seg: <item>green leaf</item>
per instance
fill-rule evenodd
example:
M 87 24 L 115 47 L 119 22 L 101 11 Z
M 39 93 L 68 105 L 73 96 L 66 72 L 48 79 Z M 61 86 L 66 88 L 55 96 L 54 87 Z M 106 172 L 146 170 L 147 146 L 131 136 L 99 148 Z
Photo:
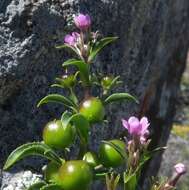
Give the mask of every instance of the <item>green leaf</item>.
M 52 87 L 65 88 L 63 85 L 57 84 L 52 84 L 51 87 Z
M 43 181 L 38 181 L 40 182 L 37 182 L 31 185 L 27 190 L 38 190 L 42 187 L 46 185 L 47 184 Z
M 153 153 L 154 154 L 160 151 L 164 151 L 168 148 L 166 146 L 164 147 L 160 147 L 156 148 L 148 153 L 151 154 L 153 157 Z
M 133 96 L 127 93 L 115 93 L 106 98 L 104 102 L 105 104 L 105 105 L 116 101 L 125 100 L 131 100 L 136 102 L 137 104 L 138 102 L 138 100 Z
M 75 103 L 73 102 L 69 99 L 64 96 L 57 94 L 51 94 L 49 95 L 48 95 L 41 100 L 38 104 L 37 107 L 38 107 L 44 104 L 49 103 L 57 103 L 62 104 L 69 108 L 73 107 L 73 108 L 77 109 L 77 105 L 73 104 Z
M 120 176 L 121 178 L 120 174 L 118 174 L 115 179 L 114 182 L 114 188 L 116 189 L 117 186 L 120 180 Z
M 127 158 L 127 156 L 126 151 L 124 151 L 118 146 L 114 143 L 113 142 L 105 141 L 104 140 L 101 142 L 107 144 L 116 150 L 121 156 L 125 161 Z
M 67 66 L 72 65 L 77 67 L 80 73 L 79 72 L 82 81 L 84 84 L 88 86 L 89 84 L 89 65 L 87 64 L 83 61 L 81 60 L 71 59 L 63 63 L 63 66 Z
M 95 173 L 94 176 L 95 180 L 104 179 L 105 177 L 108 173 L 109 172 L 100 172 L 102 173 L 98 172 L 100 173 Z
M 68 89 L 71 88 L 73 88 L 75 85 L 77 81 L 77 77 L 79 73 L 79 71 L 74 74 L 65 75 L 61 78 L 57 78 L 55 79 L 56 83 L 50 86 L 53 87 L 68 88 Z
M 123 83 L 121 82 L 123 81 L 118 80 L 120 79 L 120 76 L 115 77 L 109 76 L 105 76 L 107 77 L 103 77 L 101 81 L 101 85 L 103 89 L 103 94 L 106 95 L 108 94 L 110 90 L 111 90 L 116 86 Z
M 62 189 L 59 185 L 53 184 L 48 184 L 40 188 L 40 190 L 62 190 Z
M 120 79 L 120 76 L 118 76 L 114 78 L 111 83 L 109 88 L 110 90 L 115 86 L 119 84 L 122 84 L 122 81 L 118 80 Z
M 90 125 L 87 119 L 82 115 L 78 113 L 78 114 L 71 115 L 68 111 L 65 111 L 62 116 L 61 120 L 64 126 L 68 125 L 71 121 L 72 122 L 76 129 L 81 141 L 85 144 L 87 144 L 88 140 L 89 132 Z
M 124 173 L 124 189 L 127 190 L 136 190 L 137 184 L 137 178 L 135 173 L 131 175 L 126 175 L 128 174 Z
M 78 51 L 77 50 L 77 49 L 70 45 L 66 44 L 58 46 L 56 46 L 56 49 L 65 49 L 65 48 L 72 51 L 73 52 L 78 56 L 81 57 Z
M 31 156 L 39 156 L 44 157 L 59 164 L 63 163 L 62 162 L 58 155 L 49 147 L 45 144 L 41 142 L 31 142 L 33 143 L 28 143 L 21 146 L 15 149 L 9 156 L 3 168 L 5 170 L 9 169 L 12 166 L 19 161 L 26 157 Z
M 118 37 L 108 37 L 104 38 L 99 41 L 91 48 L 89 57 L 88 62 L 90 62 L 94 60 L 94 59 L 101 49 L 103 49 L 105 46 L 118 39 Z

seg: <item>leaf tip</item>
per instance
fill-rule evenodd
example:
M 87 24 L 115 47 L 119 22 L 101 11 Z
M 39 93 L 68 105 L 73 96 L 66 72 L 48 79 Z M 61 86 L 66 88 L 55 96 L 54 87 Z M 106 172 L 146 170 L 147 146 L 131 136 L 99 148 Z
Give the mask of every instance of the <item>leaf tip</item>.
M 3 166 L 3 171 L 6 171 L 8 168 L 6 164 Z
M 38 103 L 37 102 L 37 107 L 38 109 L 41 105 L 42 104 L 41 101 Z

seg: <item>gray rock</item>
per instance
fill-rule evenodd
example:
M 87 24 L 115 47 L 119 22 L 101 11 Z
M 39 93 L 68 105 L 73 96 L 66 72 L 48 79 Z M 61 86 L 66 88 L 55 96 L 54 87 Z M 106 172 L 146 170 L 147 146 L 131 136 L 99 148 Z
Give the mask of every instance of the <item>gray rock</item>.
M 68 58 L 68 55 L 62 51 L 58 51 L 54 48 L 55 44 L 59 44 L 63 43 L 63 36 L 69 31 L 73 29 L 71 22 L 70 22 L 72 14 L 80 12 L 89 13 L 93 19 L 93 29 L 98 29 L 106 36 L 110 36 L 114 35 L 119 36 L 119 40 L 109 48 L 106 48 L 98 58 L 94 67 L 98 72 L 111 73 L 122 76 L 125 85 L 117 90 L 122 91 L 126 91 L 138 97 L 140 101 L 140 105 L 135 105 L 132 103 L 119 104 L 114 106 L 110 106 L 107 114 L 110 122 L 109 125 L 101 126 L 96 126 L 93 130 L 93 149 L 97 149 L 99 140 L 119 136 L 122 128 L 119 120 L 123 117 L 128 117 L 133 114 L 149 116 L 151 121 L 153 142 L 152 147 L 159 145 L 165 146 L 170 130 L 175 109 L 175 101 L 180 81 L 181 75 L 184 69 L 188 45 L 189 15 L 189 0 L 183 0 L 168 1 L 160 0 L 98 0 L 94 1 L 80 0 L 42 0 L 38 1 L 32 0 L 2 0 L 0 3 L 0 116 L 0 161 L 1 166 L 10 152 L 19 145 L 29 141 L 40 140 L 42 127 L 51 119 L 59 118 L 64 109 L 59 106 L 47 105 L 37 110 L 36 105 L 40 98 L 51 92 L 55 91 L 49 88 L 55 77 L 64 73 L 64 71 L 61 66 L 62 62 Z M 148 175 L 156 175 L 160 162 L 160 157 L 156 157 L 154 162 L 152 161 L 148 170 Z
M 41 181 L 41 175 L 39 175 L 35 174 L 30 171 L 22 171 L 14 173 L 12 173 L 4 172 L 3 176 L 4 176 L 3 180 L 3 184 L 1 188 L 1 190 L 25 190 L 31 186 L 31 185 L 40 181 Z
M 181 138 L 181 137 L 174 135 L 170 135 L 170 137 L 167 144 L 167 149 L 163 155 L 161 166 L 159 172 L 158 176 L 164 176 L 171 177 L 174 169 L 174 165 L 180 162 L 184 163 L 188 168 L 189 164 L 189 160 L 188 159 L 189 155 L 189 151 L 188 146 L 189 148 L 189 142 L 186 140 Z M 186 173 L 179 181 L 178 185 L 177 186 L 179 190 L 188 190 L 189 184 L 189 180 L 188 182 L 189 177 L 189 173 Z

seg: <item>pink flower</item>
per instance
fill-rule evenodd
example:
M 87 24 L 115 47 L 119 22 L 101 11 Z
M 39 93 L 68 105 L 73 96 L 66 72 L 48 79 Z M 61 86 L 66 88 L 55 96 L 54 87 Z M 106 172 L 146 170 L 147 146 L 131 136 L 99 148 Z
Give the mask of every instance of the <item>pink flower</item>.
M 87 30 L 91 25 L 91 19 L 89 15 L 88 14 L 84 15 L 85 14 L 80 14 L 74 18 L 75 25 L 81 30 Z
M 64 39 L 64 42 L 69 45 L 73 46 L 76 45 L 77 42 L 80 36 L 79 33 L 75 32 L 72 32 L 72 34 L 67 34 Z
M 133 116 L 131 117 L 130 117 L 128 121 L 127 121 L 123 119 L 122 118 L 122 123 L 123 125 L 128 131 L 130 135 L 138 136 L 143 137 L 143 140 L 149 133 L 148 126 L 150 125 L 147 118 L 146 117 L 142 117 L 140 121 L 138 118 L 137 118 Z
M 174 166 L 174 167 L 177 174 L 182 175 L 186 173 L 186 167 L 183 163 L 179 163 Z

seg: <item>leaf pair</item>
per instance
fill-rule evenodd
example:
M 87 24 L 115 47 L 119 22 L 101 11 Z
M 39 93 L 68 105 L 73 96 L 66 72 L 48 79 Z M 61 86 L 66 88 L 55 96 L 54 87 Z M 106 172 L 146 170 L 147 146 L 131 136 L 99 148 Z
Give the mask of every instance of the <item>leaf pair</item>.
M 42 99 L 41 100 L 38 104 L 37 107 L 38 107 L 44 104 L 49 103 L 57 103 L 62 104 L 67 107 L 71 109 L 76 112 L 77 112 L 78 106 L 70 99 L 62 95 L 58 94 L 51 94 L 49 95 L 48 95 Z
M 74 73 L 76 74 L 68 75 L 64 75 L 63 78 L 57 78 L 55 79 L 56 83 L 50 86 L 52 87 L 67 88 L 71 88 L 75 86 L 77 79 L 77 75 L 78 77 L 79 72 Z
M 88 61 L 89 63 L 93 61 L 97 55 L 104 47 L 118 39 L 118 37 L 107 37 L 105 38 L 104 38 L 100 40 L 94 44 L 92 46 L 90 50 Z
M 97 55 L 104 47 L 118 39 L 118 37 L 107 37 L 102 39 L 97 42 L 93 43 L 90 48 L 89 55 L 87 62 L 90 63 L 94 60 Z M 70 50 L 76 54 L 81 60 L 84 60 L 80 53 L 79 53 L 78 49 L 70 45 L 66 44 L 62 45 L 56 47 L 57 49 L 61 49 L 65 48 Z
M 109 76 L 111 77 L 105 76 L 107 77 L 103 77 L 101 80 L 101 85 L 103 89 L 103 94 L 106 95 L 107 95 L 110 91 L 111 90 L 116 86 L 122 83 L 123 82 L 119 80 L 120 78 L 120 76 L 115 77 Z
M 28 143 L 21 146 L 15 149 L 9 156 L 3 168 L 5 170 L 9 169 L 12 166 L 19 161 L 29 156 L 40 156 L 52 161 L 60 165 L 62 164 L 62 161 L 56 153 L 48 146 L 42 142 L 31 142 L 33 143 Z

